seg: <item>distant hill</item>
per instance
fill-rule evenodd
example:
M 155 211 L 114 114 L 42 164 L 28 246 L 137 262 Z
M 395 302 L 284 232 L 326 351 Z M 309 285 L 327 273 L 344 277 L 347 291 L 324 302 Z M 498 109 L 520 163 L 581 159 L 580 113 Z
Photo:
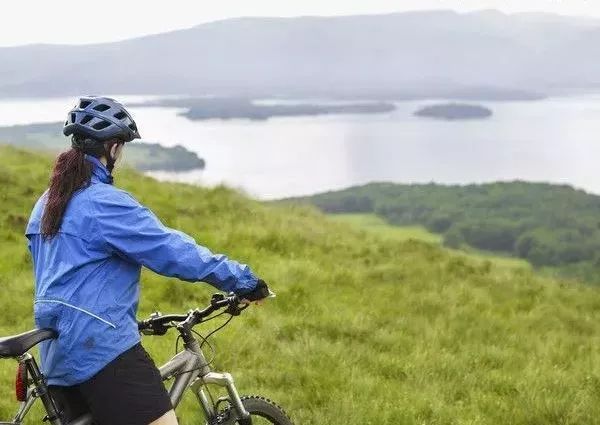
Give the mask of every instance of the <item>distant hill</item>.
M 600 197 L 567 186 L 515 181 L 511 182 L 458 186 L 449 186 L 433 184 L 420 184 L 408 185 L 388 183 L 376 183 L 290 200 L 310 203 L 329 213 L 374 213 L 395 225 L 422 225 L 432 232 L 443 235 L 445 245 L 454 248 L 467 247 L 508 254 L 527 260 L 536 267 L 556 267 L 565 275 L 577 277 L 596 284 L 600 284 Z
M 164 147 L 157 143 L 148 143 L 134 142 L 128 144 L 124 151 L 123 160 L 126 164 L 135 168 L 140 171 L 187 171 L 205 168 L 205 161 L 194 152 L 188 150 L 182 146 Z M 69 147 L 69 140 L 62 133 L 63 122 L 41 123 L 0 127 L 0 145 L 4 144 L 13 145 L 18 147 L 44 151 L 57 152 L 65 150 Z
M 238 98 L 224 98 L 207 97 L 203 98 L 188 98 L 166 99 L 141 103 L 134 105 L 143 107 L 164 106 L 188 109 L 181 114 L 191 120 L 224 119 L 236 119 L 267 120 L 274 117 L 314 116 L 336 114 L 375 114 L 395 111 L 396 107 L 393 103 L 375 102 L 332 104 L 306 103 L 289 105 L 285 104 L 267 105 L 254 102 L 250 99 Z
M 600 417 L 598 347 L 600 331 L 600 292 L 595 288 L 542 278 L 527 270 L 500 267 L 491 261 L 477 261 L 453 254 L 433 244 L 382 237 L 330 221 L 312 208 L 262 204 L 222 187 L 210 189 L 181 184 L 162 183 L 128 170 L 119 170 L 115 181 L 150 208 L 168 226 L 182 230 L 217 252 L 222 252 L 251 265 L 278 295 L 260 306 L 251 306 L 211 340 L 215 348 L 214 367 L 232 373 L 242 394 L 264 394 L 281 403 L 297 425 L 362 425 L 366 424 L 439 425 L 594 425 Z M 0 145 L 0 283 L 4 294 L 0 298 L 0 337 L 25 331 L 33 326 L 33 273 L 23 229 L 34 202 L 47 186 L 50 158 Z M 143 270 L 139 318 L 145 318 L 151 312 L 178 313 L 206 305 L 215 289 L 206 284 L 181 282 Z M 0 418 L 11 418 L 18 405 L 10 390 L 14 385 L 15 361 L 0 360 L 0 387 L 7 390 L 0 399 Z M 175 354 L 176 332 L 169 332 L 165 337 L 144 336 L 142 342 L 159 365 Z M 177 412 L 181 425 L 204 424 L 195 396 L 187 394 Z M 227 315 L 195 328 L 204 336 L 221 325 Z M 29 422 L 42 424 L 41 403 L 37 402 Z
M 278 18 L 239 18 L 204 24 L 192 28 L 118 42 L 80 46 L 42 44 L 0 49 L 0 96 L 30 96 L 75 95 L 82 93 L 201 94 L 256 96 L 328 96 L 383 99 L 398 99 L 430 97 L 476 99 L 533 99 L 543 94 L 575 89 L 595 89 L 600 87 L 600 61 L 597 51 L 600 40 L 600 21 L 539 14 L 507 15 L 493 10 L 461 14 L 450 11 L 427 11 L 365 16 Z

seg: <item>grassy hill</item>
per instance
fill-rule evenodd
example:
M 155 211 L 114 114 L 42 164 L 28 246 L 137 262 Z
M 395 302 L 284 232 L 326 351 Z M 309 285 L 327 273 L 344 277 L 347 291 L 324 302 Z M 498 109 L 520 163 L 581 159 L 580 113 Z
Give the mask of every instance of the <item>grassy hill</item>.
M 126 169 L 115 180 L 153 209 L 167 224 L 190 233 L 207 246 L 249 263 L 272 285 L 279 298 L 248 311 L 217 337 L 217 366 L 233 373 L 242 392 L 266 394 L 282 404 L 298 424 L 356 425 L 371 424 L 600 424 L 600 294 L 597 289 L 539 278 L 527 270 L 495 266 L 493 262 L 471 260 L 425 242 L 396 240 L 331 221 L 309 207 L 259 204 L 225 188 L 205 189 L 186 185 L 161 183 Z M 0 334 L 18 333 L 32 327 L 32 278 L 31 265 L 22 234 L 30 210 L 37 196 L 45 189 L 51 163 L 48 157 L 0 146 L 0 285 L 2 289 Z M 144 272 L 140 316 L 152 311 L 177 312 L 206 303 L 211 290 L 207 285 L 183 283 Z M 8 419 L 13 410 L 12 384 L 15 362 L 0 360 L 0 416 Z M 162 338 L 144 337 L 144 343 L 159 362 L 174 352 L 174 334 Z M 182 424 L 201 424 L 193 398 L 189 396 L 179 412 Z
M 347 223 L 359 229 L 376 234 L 379 238 L 390 239 L 403 242 L 413 240 L 427 242 L 433 244 L 439 245 L 443 243 L 443 237 L 439 234 L 433 233 L 422 226 L 397 226 L 389 224 L 382 218 L 374 214 L 348 213 L 350 214 L 329 214 L 328 218 L 337 222 Z M 490 253 L 485 251 L 480 251 L 473 249 L 455 249 L 447 248 L 454 254 L 460 256 L 466 256 L 469 260 L 482 261 L 487 261 L 497 266 L 503 267 L 531 269 L 531 265 L 526 261 L 518 258 Z
M 583 280 L 600 285 L 600 197 L 569 186 L 514 181 L 485 184 L 455 185 L 374 183 L 297 199 L 312 204 L 329 213 L 361 213 L 374 214 L 384 219 L 387 223 L 399 226 L 423 226 L 429 231 L 442 236 L 444 245 L 451 248 L 464 248 L 499 253 L 523 259 L 540 269 Z

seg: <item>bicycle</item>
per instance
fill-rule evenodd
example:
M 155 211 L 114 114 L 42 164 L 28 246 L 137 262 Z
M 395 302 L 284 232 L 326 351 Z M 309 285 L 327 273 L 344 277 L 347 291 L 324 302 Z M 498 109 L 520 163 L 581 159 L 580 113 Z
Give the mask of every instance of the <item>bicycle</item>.
M 191 390 L 195 395 L 204 415 L 207 425 L 221 424 L 226 425 L 249 425 L 266 422 L 275 425 L 293 425 L 285 412 L 275 403 L 261 396 L 252 396 L 240 397 L 230 373 L 213 371 L 202 350 L 204 344 L 211 346 L 207 339 L 226 326 L 234 316 L 238 316 L 248 305 L 241 304 L 239 298 L 235 295 L 213 294 L 210 305 L 202 310 L 196 309 L 184 314 L 163 315 L 157 312 L 152 314 L 149 318 L 138 323 L 139 331 L 145 335 L 163 336 L 171 329 L 176 329 L 179 333 L 176 344 L 176 355 L 159 369 L 163 381 L 174 379 L 169 391 L 170 398 L 174 408 L 178 406 L 186 389 Z M 0 422 L 0 425 L 21 425 L 36 400 L 41 398 L 46 414 L 44 420 L 53 425 L 93 425 L 93 418 L 87 414 L 67 423 L 63 421 L 62 414 L 48 389 L 45 378 L 41 372 L 34 357 L 27 352 L 42 341 L 58 337 L 56 332 L 50 329 L 37 329 L 25 333 L 0 339 L 0 358 L 15 358 L 18 362 L 15 390 L 20 406 L 11 422 Z M 204 337 L 193 330 L 195 326 L 213 319 L 226 313 L 231 316 L 225 323 Z M 214 400 L 207 386 L 209 383 L 226 389 L 227 395 Z M 177 352 L 177 343 L 182 338 L 184 350 Z M 218 314 L 212 314 L 221 310 Z

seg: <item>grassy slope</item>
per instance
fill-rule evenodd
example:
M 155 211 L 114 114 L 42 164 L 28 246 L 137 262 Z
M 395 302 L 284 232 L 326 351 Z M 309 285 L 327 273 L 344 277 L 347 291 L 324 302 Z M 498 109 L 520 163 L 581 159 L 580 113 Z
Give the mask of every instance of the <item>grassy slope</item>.
M 334 220 L 340 222 L 347 223 L 365 230 L 376 233 L 381 237 L 390 238 L 400 241 L 404 241 L 413 239 L 431 243 L 440 244 L 442 241 L 442 236 L 430 232 L 422 226 L 393 226 L 388 223 L 382 218 L 374 214 L 366 213 L 345 213 L 341 214 L 330 214 L 329 217 Z
M 382 218 L 374 214 L 348 213 L 344 214 L 329 214 L 328 217 L 335 221 L 349 224 L 366 231 L 374 233 L 380 237 L 400 241 L 416 240 L 439 245 L 443 242 L 443 235 L 432 233 L 422 226 L 395 226 L 388 223 Z M 480 251 L 473 249 L 465 250 L 450 250 L 457 255 L 465 255 L 475 260 L 484 261 L 489 261 L 498 266 L 515 267 L 531 269 L 531 265 L 525 260 L 508 256 L 503 256 L 484 251 Z
M 280 297 L 259 308 L 252 308 L 217 337 L 217 366 L 233 373 L 243 393 L 264 393 L 284 405 L 298 424 L 589 424 L 600 423 L 600 294 L 596 289 L 543 280 L 522 269 L 499 268 L 491 262 L 472 261 L 429 244 L 385 238 L 325 219 L 321 214 L 305 207 L 262 205 L 221 187 L 209 190 L 184 185 L 159 183 L 129 171 L 118 175 L 117 182 L 134 193 L 170 225 L 191 233 L 202 243 L 252 264 L 261 276 L 271 283 Z M 47 158 L 9 148 L 0 148 L 0 284 L 2 288 L 0 334 L 19 332 L 31 328 L 31 266 L 22 234 L 28 213 L 37 195 L 44 189 L 50 164 Z M 175 313 L 205 303 L 212 290 L 205 285 L 194 285 L 168 280 L 148 272 L 144 274 L 141 315 L 154 309 Z M 7 417 L 14 407 L 11 394 L 14 361 L 0 361 L 0 415 Z M 173 352 L 174 335 L 143 339 L 160 362 Z M 190 396 L 180 411 L 183 425 L 202 423 Z

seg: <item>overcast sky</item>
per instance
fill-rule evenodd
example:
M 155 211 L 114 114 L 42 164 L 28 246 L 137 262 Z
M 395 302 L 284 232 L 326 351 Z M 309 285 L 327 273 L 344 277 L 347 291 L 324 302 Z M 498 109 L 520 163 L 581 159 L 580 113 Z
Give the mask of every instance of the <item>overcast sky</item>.
M 7 46 L 42 42 L 78 44 L 118 40 L 143 35 L 190 27 L 201 23 L 225 18 L 247 16 L 342 15 L 384 13 L 424 9 L 453 9 L 463 12 L 480 9 L 497 9 L 509 13 L 528 11 L 538 11 L 600 18 L 600 0 L 233 0 L 104 0 L 97 2 L 86 2 L 70 0 L 17 0 L 3 3 L 0 15 L 0 46 Z

